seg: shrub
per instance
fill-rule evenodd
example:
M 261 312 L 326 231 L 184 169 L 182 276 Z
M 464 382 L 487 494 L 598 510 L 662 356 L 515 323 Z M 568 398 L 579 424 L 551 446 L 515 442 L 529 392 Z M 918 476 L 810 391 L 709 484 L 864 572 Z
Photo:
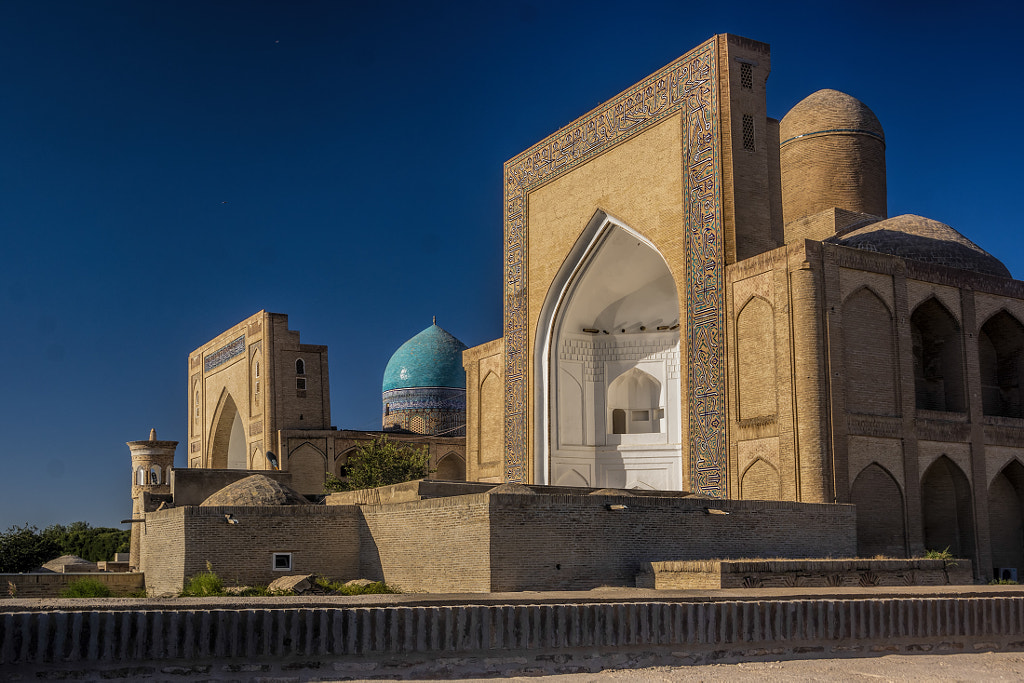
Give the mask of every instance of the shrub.
M 926 550 L 925 555 L 925 559 L 946 560 L 946 561 L 955 559 L 948 545 L 944 550 L 940 551 L 936 550 Z
M 179 595 L 182 597 L 207 597 L 224 595 L 224 589 L 222 580 L 212 570 L 211 564 L 207 561 L 207 570 L 194 576 L 189 580 L 184 589 Z
M 989 585 L 1019 585 L 1018 581 L 1010 579 L 994 579 L 989 581 Z
M 332 581 L 324 577 L 317 577 L 315 580 L 316 585 L 335 594 L 344 595 L 383 594 L 398 594 L 400 591 L 381 582 L 370 583 L 364 586 L 353 585 L 349 586 L 337 581 Z
M 90 578 L 84 578 L 72 582 L 59 596 L 63 598 L 100 598 L 111 597 L 111 592 L 108 586 L 104 583 L 96 579 Z

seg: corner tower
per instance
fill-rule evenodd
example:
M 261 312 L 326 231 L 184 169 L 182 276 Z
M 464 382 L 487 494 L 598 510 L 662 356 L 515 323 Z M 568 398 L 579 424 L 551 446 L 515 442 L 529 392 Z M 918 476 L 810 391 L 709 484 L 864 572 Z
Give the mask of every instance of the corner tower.
M 144 511 L 144 494 L 170 494 L 169 478 L 173 463 L 177 441 L 159 441 L 156 437 L 156 430 L 152 428 L 148 440 L 127 442 L 131 453 L 132 481 L 131 493 L 133 504 L 132 519 L 141 519 Z M 130 550 L 130 567 L 135 570 L 139 567 L 141 532 L 140 524 L 132 523 Z

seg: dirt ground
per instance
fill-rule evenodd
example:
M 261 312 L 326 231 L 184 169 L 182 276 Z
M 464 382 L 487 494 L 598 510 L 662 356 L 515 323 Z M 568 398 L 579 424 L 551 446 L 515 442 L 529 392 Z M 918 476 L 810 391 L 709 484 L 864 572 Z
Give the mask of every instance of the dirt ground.
M 650 668 L 630 670 L 608 670 L 592 674 L 576 674 L 506 679 L 550 683 L 581 683 L 587 681 L 642 681 L 646 682 L 669 681 L 756 681 L 760 683 L 818 681 L 967 681 L 974 683 L 985 681 L 1024 681 L 1024 653 L 1017 652 L 1003 653 L 983 652 L 981 653 L 934 655 L 891 655 L 867 658 L 799 660 Z M 484 681 L 494 679 L 463 679 Z

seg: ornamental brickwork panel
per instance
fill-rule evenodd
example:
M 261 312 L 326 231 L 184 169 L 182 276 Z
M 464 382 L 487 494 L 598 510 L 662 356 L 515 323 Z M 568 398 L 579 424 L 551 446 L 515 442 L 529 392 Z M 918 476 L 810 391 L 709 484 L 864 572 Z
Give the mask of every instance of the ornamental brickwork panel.
M 691 459 L 691 489 L 713 496 L 726 495 L 724 349 L 723 253 L 719 145 L 720 132 L 718 90 L 717 38 L 712 38 L 589 114 L 507 162 L 504 168 L 504 248 L 505 436 L 504 470 L 506 482 L 525 482 L 528 475 L 528 356 L 531 346 L 527 330 L 527 195 L 536 189 L 679 112 L 684 112 L 684 155 L 687 258 L 686 297 L 686 357 L 688 365 L 688 413 Z

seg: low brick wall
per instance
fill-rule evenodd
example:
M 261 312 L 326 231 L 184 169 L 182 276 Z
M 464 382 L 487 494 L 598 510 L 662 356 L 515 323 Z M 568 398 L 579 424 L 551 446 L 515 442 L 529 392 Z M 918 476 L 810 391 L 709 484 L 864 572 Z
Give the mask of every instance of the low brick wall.
M 913 586 L 965 585 L 973 583 L 971 560 L 886 559 L 847 559 L 799 560 L 775 559 L 771 560 L 722 560 L 649 562 L 637 576 L 636 584 L 638 588 L 673 589 L 765 588 L 778 587 L 828 587 Z
M 526 605 L 487 605 L 275 608 L 247 605 L 234 609 L 148 609 L 0 612 L 0 678 L 16 673 L 25 680 L 39 678 L 139 679 L 165 675 L 204 680 L 242 675 L 344 678 L 434 678 L 461 675 L 503 676 L 593 672 L 606 667 L 648 666 L 808 657 L 843 657 L 896 653 L 1020 650 L 1024 647 L 1024 597 L 1019 594 L 968 598 L 937 594 L 918 598 L 772 599 L 761 596 L 744 600 L 676 602 L 668 601 Z
M 20 598 L 47 598 L 58 597 L 71 583 L 84 578 L 100 581 L 109 587 L 114 596 L 124 596 L 144 589 L 144 575 L 140 573 L 106 573 L 91 572 L 87 573 L 66 573 L 0 574 L 0 594 L 9 595 L 9 584 L 13 583 L 16 588 L 16 595 Z
M 360 578 L 359 556 L 361 519 L 357 508 L 352 506 L 334 506 L 299 505 L 252 507 L 239 506 L 209 507 L 188 506 L 148 513 L 142 531 L 144 538 L 141 567 L 146 576 L 146 586 L 151 595 L 178 593 L 189 578 L 211 567 L 227 585 L 266 585 L 283 575 L 312 573 L 343 581 Z M 272 565 L 272 553 L 291 553 L 292 567 L 290 571 L 275 571 Z M 227 523 L 226 514 L 231 514 L 235 524 Z

